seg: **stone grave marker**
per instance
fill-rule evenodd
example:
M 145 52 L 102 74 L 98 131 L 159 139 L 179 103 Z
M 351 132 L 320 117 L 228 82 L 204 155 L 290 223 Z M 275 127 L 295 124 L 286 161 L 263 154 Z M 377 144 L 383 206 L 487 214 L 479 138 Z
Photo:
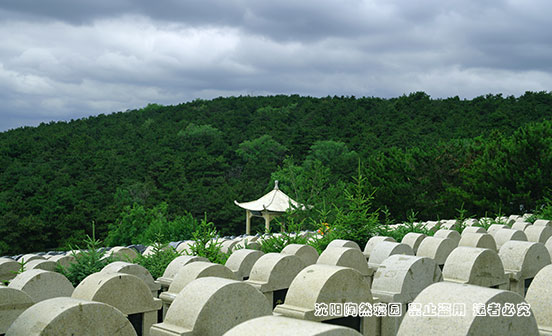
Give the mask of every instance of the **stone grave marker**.
M 392 255 L 398 254 L 407 255 L 414 255 L 413 251 L 411 247 L 405 244 L 393 242 L 385 242 L 385 241 L 376 245 L 372 251 L 369 258 L 368 263 L 368 267 L 374 271 L 383 263 L 383 261 Z
M 149 336 L 150 327 L 157 322 L 158 316 L 158 312 L 162 306 L 161 300 L 153 297 L 149 288 L 142 279 L 130 274 L 98 272 L 90 275 L 83 280 L 75 289 L 72 295 L 72 298 L 90 301 L 101 302 L 116 308 L 124 314 L 125 314 L 138 335 Z
M 234 274 L 235 278 L 238 280 L 247 280 L 249 277 L 252 268 L 254 264 L 264 253 L 260 251 L 256 250 L 248 249 L 240 249 L 234 251 L 226 261 L 225 266 L 229 268 Z
M 405 255 L 392 255 L 381 264 L 374 276 L 372 287 L 372 294 L 376 300 L 389 304 L 396 304 L 400 305 L 398 316 L 383 316 L 381 322 L 381 335 L 396 335 L 401 322 L 405 315 L 409 303 L 413 302 L 416 296 L 423 290 L 430 285 L 441 280 L 442 276 L 441 271 L 435 261 L 429 258 Z
M 403 238 L 401 242 L 402 243 L 410 246 L 415 254 L 417 251 L 419 246 L 423 239 L 425 239 L 427 236 L 424 234 L 419 233 L 409 232 Z
M 376 245 L 380 243 L 385 241 L 390 242 L 396 242 L 394 238 L 385 236 L 375 236 L 371 238 L 370 238 L 366 244 L 363 253 L 366 259 L 368 260 L 372 251 Z
M 500 229 L 495 231 L 493 236 L 495 240 L 497 247 L 498 251 L 502 246 L 502 245 L 508 241 L 514 240 L 521 241 L 527 241 L 527 237 L 523 231 L 516 230 L 510 229 Z
M 194 256 L 190 256 L 186 255 L 187 256 L 180 256 L 176 258 L 171 262 L 169 264 L 165 270 L 162 277 L 158 277 L 157 281 L 161 286 L 161 291 L 166 291 L 172 282 L 174 277 L 180 269 L 187 264 L 192 262 L 201 261 L 208 261 L 208 259 L 203 257 Z
M 377 316 L 349 316 L 345 315 L 346 307 L 333 310 L 329 307 L 333 304 L 342 304 L 347 303 L 355 305 L 360 309 L 360 304 L 374 304 L 369 285 L 364 276 L 352 268 L 319 264 L 315 264 L 307 267 L 297 275 L 290 286 L 285 302 L 274 309 L 273 313 L 304 320 L 322 322 L 350 327 L 358 331 L 363 335 L 376 335 L 380 324 Z M 316 307 L 325 306 L 329 309 L 325 312 L 317 311 Z
M 70 297 L 74 289 L 70 281 L 66 277 L 59 273 L 36 269 L 25 271 L 17 275 L 10 283 L 8 287 L 21 290 L 28 294 L 35 302 L 39 302 L 45 300 L 56 297 Z
M 487 233 L 487 231 L 482 227 L 474 226 L 470 226 L 465 228 L 464 229 L 461 234 L 463 236 L 464 234 L 471 233 Z
M 544 267 L 551 263 L 551 258 L 545 246 L 541 243 L 517 241 L 507 241 L 501 248 L 499 252 L 499 256 L 502 261 L 506 273 L 509 277 L 509 290 L 524 296 L 526 291 L 536 274 Z
M 526 227 L 524 231 L 524 232 L 527 237 L 527 241 L 533 242 L 537 242 L 545 244 L 547 240 L 551 237 L 552 237 L 552 227 L 548 226 L 541 226 L 529 225 L 531 226 Z
M 308 266 L 316 263 L 319 257 L 317 250 L 313 247 L 309 245 L 299 244 L 289 244 L 280 252 L 283 254 L 295 255 L 302 260 L 305 266 Z
M 222 335 L 235 326 L 245 321 L 262 316 L 271 315 L 272 311 L 271 306 L 266 297 L 247 283 L 228 279 L 213 277 L 206 277 L 197 279 L 188 284 L 177 296 L 170 308 L 163 323 L 154 324 L 151 329 L 150 336 L 215 336 Z
M 335 239 L 328 244 L 327 248 L 340 247 L 354 248 L 360 250 L 358 251 L 362 251 L 356 242 L 348 240 L 336 239 Z
M 57 267 L 57 263 L 53 261 L 48 260 L 34 259 L 29 262 L 25 265 L 25 269 L 27 270 L 36 269 L 40 269 L 48 271 L 55 272 Z
M 361 334 L 353 329 L 329 324 L 319 323 L 280 316 L 271 316 L 269 315 L 245 321 L 226 332 L 223 336 L 236 336 L 251 335 L 274 336 L 288 336 L 292 335 L 299 336 L 360 336 Z
M 114 258 L 123 261 L 131 261 L 138 257 L 138 252 L 134 249 L 122 246 L 116 246 L 111 249 L 106 255 L 110 255 Z
M 104 303 L 87 301 L 66 297 L 59 297 L 50 299 L 37 303 L 26 310 L 16 319 L 7 332 L 5 336 L 43 336 L 58 335 L 99 336 L 105 335 L 116 336 L 137 336 L 130 322 L 126 319 L 125 315 L 115 308 Z
M 435 233 L 433 237 L 438 238 L 446 238 L 451 239 L 458 247 L 458 244 L 461 238 L 461 236 L 459 232 L 454 230 L 446 229 L 440 229 Z
M 289 255 L 277 253 L 269 253 L 260 257 L 254 265 L 251 270 L 249 279 L 244 282 L 250 284 L 266 296 L 267 300 L 271 303 L 273 308 L 284 300 L 290 284 L 295 277 L 305 266 L 300 258 L 294 255 Z
M 483 248 L 487 248 L 492 250 L 497 251 L 496 244 L 494 238 L 490 234 L 484 233 L 467 233 L 462 235 L 461 239 L 458 245 L 461 246 L 472 247 Z
M 424 257 L 428 257 L 432 259 L 442 268 L 451 252 L 456 248 L 456 243 L 452 239 L 446 238 L 428 237 L 422 241 L 415 256 Z
M 57 263 L 63 267 L 67 269 L 71 264 L 76 262 L 76 258 L 74 256 L 70 255 L 54 255 L 56 256 L 52 256 L 47 260 L 53 261 Z
M 341 248 L 336 247 L 332 248 L 326 248 L 317 260 L 317 264 L 333 265 L 334 266 L 350 267 L 360 272 L 367 279 L 368 283 L 371 283 L 374 270 L 370 269 L 364 255 L 358 250 L 353 248 L 339 247 Z
M 132 263 L 120 261 L 116 261 L 109 264 L 104 267 L 100 272 L 109 273 L 119 273 L 130 274 L 136 276 L 142 280 L 147 285 L 151 292 L 153 297 L 157 298 L 159 294 L 161 287 L 159 283 L 155 282 L 152 276 L 148 270 L 144 267 L 140 265 Z
M 543 268 L 537 273 L 527 291 L 525 298 L 527 302 L 531 307 L 531 309 L 536 319 L 540 331 L 540 335 L 547 336 L 552 335 L 552 293 L 550 279 L 552 279 L 552 265 L 548 265 Z
M 528 226 L 532 226 L 532 224 L 528 222 L 515 222 L 512 226 L 511 228 L 515 230 L 525 231 L 525 230 Z
M 491 224 L 487 230 L 487 233 L 491 234 L 494 237 L 495 232 L 501 229 L 509 229 L 511 228 L 506 225 L 500 224 Z
M 533 225 L 540 226 L 552 226 L 552 221 L 549 220 L 539 219 L 533 223 Z
M 19 263 L 11 259 L 7 258 L 0 258 L 0 282 L 7 281 L 9 281 L 15 277 L 20 267 Z
M 504 289 L 508 289 L 508 277 L 505 273 L 501 259 L 495 251 L 483 248 L 466 247 L 462 246 L 454 249 L 446 260 L 442 273 L 444 281 L 466 284 L 470 284 L 484 287 Z
M 452 336 L 479 335 L 499 335 L 503 336 L 538 335 L 538 330 L 535 318 L 530 312 L 526 314 L 528 307 L 522 297 L 515 293 L 508 291 L 447 282 L 439 282 L 429 286 L 420 293 L 412 303 L 408 313 L 403 320 L 398 331 L 397 336 L 440 335 Z M 505 315 L 501 311 L 503 307 L 507 308 Z M 517 314 L 518 307 L 522 314 Z M 489 316 L 489 312 L 496 315 Z M 512 312 L 514 316 L 507 316 Z
M 236 278 L 233 272 L 226 266 L 209 262 L 198 261 L 196 262 L 190 263 L 181 268 L 173 279 L 173 280 L 167 291 L 160 294 L 160 298 L 163 302 L 163 317 L 164 317 L 176 297 L 183 289 L 187 285 L 198 278 L 207 277 L 216 277 L 235 280 Z
M 0 335 L 4 335 L 10 326 L 20 314 L 35 303 L 29 295 L 22 291 L 17 289 L 0 286 Z

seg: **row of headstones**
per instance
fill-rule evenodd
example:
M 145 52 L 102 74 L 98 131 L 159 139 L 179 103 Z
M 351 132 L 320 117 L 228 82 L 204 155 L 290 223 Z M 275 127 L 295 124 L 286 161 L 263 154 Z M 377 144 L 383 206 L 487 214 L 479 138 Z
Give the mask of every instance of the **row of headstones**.
M 282 265 L 282 263 L 286 264 L 283 260 L 288 260 L 287 264 L 289 264 L 290 257 L 284 258 L 276 258 L 278 254 L 266 254 L 271 257 L 266 259 L 270 262 L 259 262 L 259 266 L 255 267 L 259 270 L 257 272 L 253 272 L 254 266 L 258 264 L 255 262 L 251 269 L 251 273 L 257 274 L 251 276 L 249 283 L 257 287 L 268 299 L 272 298 L 273 303 L 276 295 L 276 296 L 284 294 L 284 298 L 286 293 L 276 293 L 276 292 L 287 289 L 282 287 L 282 283 L 289 282 L 291 278 L 293 281 L 295 277 L 287 277 L 288 281 L 283 281 L 282 278 L 286 278 L 285 273 L 289 273 L 289 265 L 287 268 Z M 356 268 L 361 270 L 364 274 L 360 273 L 366 283 L 370 276 L 369 266 L 366 272 L 366 261 L 357 244 L 356 249 L 344 247 L 354 243 L 350 242 L 334 241 L 329 247 L 321 256 L 317 258 L 317 262 L 324 262 L 324 260 L 329 260 L 331 264 L 348 264 L 344 266 L 348 266 L 351 264 L 356 264 Z M 388 244 L 376 244 L 373 255 L 381 255 L 386 253 L 378 252 L 379 250 L 388 251 L 398 251 L 395 249 L 389 249 L 389 247 L 383 248 L 378 245 L 390 245 Z M 200 270 L 205 274 L 205 269 L 211 269 L 215 267 L 224 267 L 220 265 L 213 266 L 213 264 L 204 265 L 198 264 L 194 266 Z M 226 265 L 231 265 L 232 256 L 239 256 L 240 253 L 245 254 L 244 250 L 237 250 L 231 257 Z M 298 246 L 300 247 L 295 247 L 298 251 L 302 250 L 305 251 L 309 250 L 309 247 Z M 397 256 L 397 258 L 402 260 L 406 259 L 417 258 L 415 257 Z M 291 267 L 293 274 L 297 268 L 298 262 L 290 264 L 296 267 Z M 377 281 L 374 280 L 373 289 L 377 293 Z M 369 242 L 365 248 L 365 253 L 369 245 L 374 243 L 369 241 Z M 256 253 L 258 256 L 259 251 L 251 251 L 248 253 Z M 372 323 L 368 323 L 368 325 L 376 325 L 378 324 L 372 321 Z M 185 258 L 189 260 L 194 257 L 179 257 L 181 258 Z M 390 274 L 396 275 L 396 270 L 389 273 Z M 434 274 L 430 272 L 421 272 L 424 274 Z M 168 266 L 166 273 L 170 270 L 171 266 Z M 364 259 L 364 268 L 362 262 L 358 262 Z M 281 309 L 285 309 L 285 305 L 279 308 Z M 284 302 L 288 304 L 287 297 Z M 384 284 L 389 282 L 387 278 Z M 189 271 L 182 273 L 186 274 L 190 272 Z M 388 292 L 386 289 L 381 292 Z M 403 244 L 394 243 L 401 246 Z M 257 261 L 260 261 L 261 257 L 259 257 Z M 311 257 L 311 261 L 316 258 Z M 417 260 L 424 259 L 418 257 Z M 303 300 L 298 300 L 298 302 L 303 302 Z M 357 258 L 352 257 L 356 254 Z M 242 263 L 237 262 L 241 266 Z M 316 256 L 311 254 L 311 256 L 317 257 Z M 387 285 L 382 287 L 387 288 Z M 171 292 L 170 287 L 168 292 Z M 376 278 L 378 278 L 376 271 Z M 243 276 L 242 279 L 246 277 L 247 276 Z M 165 321 L 164 324 L 169 323 Z M 305 259 L 304 255 L 302 259 Z M 275 259 L 278 262 L 274 262 Z M 376 264 L 373 261 L 372 264 Z M 161 282 L 164 279 L 160 279 Z M 381 296 L 385 296 L 383 293 Z M 395 327 L 397 324 L 395 321 Z M 362 330 L 359 326 L 359 330 Z M 366 330 L 366 326 L 364 322 L 365 327 Z M 278 268 L 277 265 L 280 265 Z M 238 266 L 237 270 L 239 270 Z M 380 324 L 379 328 L 381 328 Z

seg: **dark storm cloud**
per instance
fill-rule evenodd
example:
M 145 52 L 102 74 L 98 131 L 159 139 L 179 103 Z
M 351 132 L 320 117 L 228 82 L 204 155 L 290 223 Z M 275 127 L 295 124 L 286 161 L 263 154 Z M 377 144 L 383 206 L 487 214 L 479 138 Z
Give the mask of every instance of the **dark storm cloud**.
M 172 104 L 198 98 L 211 98 L 222 95 L 295 93 L 314 96 L 336 95 L 379 96 L 387 97 L 422 90 L 435 97 L 459 96 L 468 98 L 489 93 L 521 94 L 527 90 L 550 90 L 552 80 L 550 55 L 552 51 L 551 25 L 548 15 L 552 10 L 552 3 L 544 0 L 475 1 L 399 0 L 362 1 L 358 0 L 250 1 L 138 1 L 106 0 L 86 1 L 54 0 L 50 1 L 8 0 L 0 5 L 0 97 L 0 131 L 23 125 L 36 125 L 39 121 L 61 120 L 140 107 L 152 102 Z

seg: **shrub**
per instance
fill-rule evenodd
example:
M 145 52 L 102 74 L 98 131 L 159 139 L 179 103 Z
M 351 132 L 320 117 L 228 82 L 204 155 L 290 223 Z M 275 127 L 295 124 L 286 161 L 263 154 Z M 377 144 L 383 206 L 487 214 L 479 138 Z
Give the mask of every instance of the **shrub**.
M 177 257 L 181 255 L 181 254 L 167 244 L 155 243 L 153 245 L 153 253 L 146 256 L 140 255 L 133 261 L 136 263 L 146 268 L 150 273 L 154 279 L 156 279 L 162 276 L 169 263 L 173 261 Z
M 218 234 L 213 222 L 208 222 L 206 216 L 201 221 L 192 235 L 194 243 L 190 245 L 190 255 L 194 255 L 204 257 L 215 263 L 224 264 L 230 255 L 221 252 L 222 243 L 218 239 Z
M 301 230 L 301 226 L 302 222 L 296 225 L 294 221 L 291 217 L 290 222 L 288 226 L 290 232 L 284 231 L 279 235 L 268 235 L 262 239 L 261 246 L 261 251 L 265 253 L 280 253 L 284 248 L 286 246 L 290 244 L 307 244 L 307 238 L 299 236 L 298 234 Z M 291 233 L 292 232 L 295 232 L 295 234 Z

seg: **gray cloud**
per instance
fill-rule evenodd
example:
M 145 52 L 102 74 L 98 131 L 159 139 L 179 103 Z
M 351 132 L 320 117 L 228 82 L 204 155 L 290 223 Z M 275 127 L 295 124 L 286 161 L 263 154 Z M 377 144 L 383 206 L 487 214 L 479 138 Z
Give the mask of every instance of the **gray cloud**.
M 272 1 L 164 1 L 160 2 L 99 0 L 92 2 L 61 0 L 42 2 L 19 0 L 3 2 L 0 6 L 0 80 L 0 131 L 50 120 L 63 120 L 145 106 L 151 102 L 173 104 L 198 98 L 211 98 L 222 95 L 295 93 L 314 96 L 343 95 L 391 97 L 422 89 L 434 97 L 458 96 L 468 98 L 489 93 L 521 95 L 528 90 L 549 90 L 552 86 L 552 36 L 548 33 L 552 28 L 546 14 L 552 12 L 552 3 L 543 0 L 475 1 L 338 0 Z

